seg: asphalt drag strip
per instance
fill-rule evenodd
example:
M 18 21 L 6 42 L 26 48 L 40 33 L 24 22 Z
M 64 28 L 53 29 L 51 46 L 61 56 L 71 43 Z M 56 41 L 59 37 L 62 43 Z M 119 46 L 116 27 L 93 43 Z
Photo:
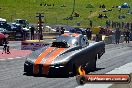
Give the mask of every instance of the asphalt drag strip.
M 24 58 L 16 59 L 0 61 L 0 88 L 74 88 L 78 86 L 79 86 L 76 81 L 76 77 L 62 78 L 56 78 L 38 77 L 24 75 L 23 68 L 24 62 L 26 57 Z M 115 44 L 106 45 L 106 53 L 100 58 L 102 59 L 98 59 L 97 64 L 97 68 L 102 68 L 102 69 L 89 73 L 92 74 L 100 74 L 107 73 L 114 69 L 119 67 L 130 62 L 132 62 L 132 44 L 128 44 L 122 43 L 124 44 L 114 45 Z

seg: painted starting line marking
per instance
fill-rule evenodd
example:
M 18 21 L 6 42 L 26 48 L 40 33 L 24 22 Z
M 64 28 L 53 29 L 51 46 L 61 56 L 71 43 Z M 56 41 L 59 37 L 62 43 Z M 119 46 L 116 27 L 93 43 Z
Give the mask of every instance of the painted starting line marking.
M 10 58 L 5 59 L 1 58 L 3 59 L 0 58 L 0 61 L 9 60 L 17 59 L 24 58 L 27 56 L 22 56 L 24 57 L 20 57 Z

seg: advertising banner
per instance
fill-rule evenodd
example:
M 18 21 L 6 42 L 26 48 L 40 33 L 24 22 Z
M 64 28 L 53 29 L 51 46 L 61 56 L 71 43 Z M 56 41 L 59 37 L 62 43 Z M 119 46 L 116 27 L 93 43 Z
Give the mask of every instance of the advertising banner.
M 41 42 L 27 42 L 23 41 L 21 45 L 21 49 L 24 50 L 33 50 L 34 51 L 41 48 L 46 46 L 49 45 L 49 44 Z

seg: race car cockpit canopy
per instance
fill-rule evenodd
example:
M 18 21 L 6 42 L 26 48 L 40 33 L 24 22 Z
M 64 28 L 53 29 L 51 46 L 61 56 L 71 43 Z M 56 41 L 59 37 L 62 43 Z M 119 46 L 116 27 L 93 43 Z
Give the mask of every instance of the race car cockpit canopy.
M 52 43 L 53 47 L 54 45 L 62 47 L 67 47 L 74 46 L 78 46 L 79 45 L 79 41 L 78 41 L 77 37 L 70 36 L 66 36 L 60 35 L 62 36 L 58 36 L 54 42 Z

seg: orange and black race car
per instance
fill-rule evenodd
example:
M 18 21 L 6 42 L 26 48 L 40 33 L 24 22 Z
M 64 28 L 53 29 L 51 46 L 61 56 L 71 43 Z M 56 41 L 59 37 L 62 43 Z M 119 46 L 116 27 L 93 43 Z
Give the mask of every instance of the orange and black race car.
M 24 64 L 24 72 L 32 74 L 32 73 L 35 74 L 56 75 L 66 75 L 77 74 L 78 71 L 77 71 L 80 66 L 87 68 L 87 70 L 92 70 L 96 68 L 96 62 L 97 58 L 100 58 L 105 52 L 105 43 L 103 42 L 97 42 L 89 43 L 87 39 L 84 35 L 80 34 L 72 33 L 66 33 L 57 37 L 55 41 L 52 44 L 42 48 L 33 52 L 32 53 L 32 54 L 28 56 Z

